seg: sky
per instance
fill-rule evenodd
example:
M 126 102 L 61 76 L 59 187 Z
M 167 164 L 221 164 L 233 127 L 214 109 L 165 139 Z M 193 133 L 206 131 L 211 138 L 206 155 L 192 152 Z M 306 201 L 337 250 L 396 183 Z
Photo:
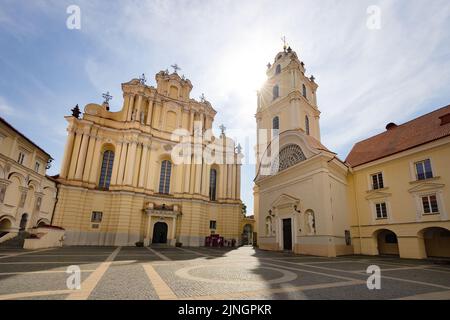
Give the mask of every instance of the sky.
M 388 122 L 401 123 L 450 103 L 450 2 L 446 0 L 385 0 L 345 0 L 278 1 L 254 0 L 169 0 L 153 1 L 135 0 L 97 1 L 53 0 L 0 0 L 0 115 L 53 156 L 55 160 L 48 174 L 53 175 L 59 172 L 67 133 L 65 117 L 77 103 L 82 108 L 89 103 L 102 103 L 101 94 L 109 90 L 114 98 L 110 103 L 113 111 L 119 110 L 123 104 L 121 85 L 145 72 L 149 85 L 155 85 L 154 75 L 176 63 L 183 69 L 179 72 L 192 81 L 191 97 L 197 99 L 203 93 L 217 111 L 214 128 L 217 134 L 219 125 L 224 124 L 229 135 L 245 146 L 242 171 L 241 195 L 249 214 L 253 212 L 253 182 L 255 170 L 252 159 L 251 142 L 256 134 L 256 92 L 264 81 L 266 66 L 282 48 L 281 36 L 285 36 L 288 43 L 306 65 L 306 73 L 315 77 L 318 85 L 317 98 L 321 115 L 320 119 L 322 143 L 344 160 L 354 143 L 384 131 Z M 80 7 L 80 29 L 67 29 L 67 8 L 72 5 Z M 243 136 L 242 128 L 248 137 Z

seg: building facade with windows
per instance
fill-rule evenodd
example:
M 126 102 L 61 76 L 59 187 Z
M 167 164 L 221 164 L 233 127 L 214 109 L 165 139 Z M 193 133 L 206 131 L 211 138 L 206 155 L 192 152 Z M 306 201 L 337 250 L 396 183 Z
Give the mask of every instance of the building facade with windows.
M 21 231 L 25 231 L 38 226 L 51 224 L 52 216 L 56 199 L 56 183 L 45 174 L 52 160 L 51 156 L 2 118 L 0 118 L 0 243 L 15 236 Z
M 306 78 L 304 64 L 290 48 L 284 48 L 268 66 L 266 83 L 258 94 L 256 119 L 257 125 L 257 164 L 254 191 L 254 205 L 257 223 L 258 245 L 264 250 L 287 250 L 303 254 L 334 256 L 354 253 L 374 255 L 381 254 L 394 254 L 406 258 L 450 257 L 450 169 L 450 106 L 442 108 L 401 125 L 388 124 L 385 132 L 355 144 L 345 161 L 340 160 L 320 142 L 319 111 L 316 98 L 317 85 L 313 76 Z
M 66 229 L 65 245 L 133 245 L 137 242 L 171 244 L 181 243 L 185 246 L 204 246 L 206 236 L 215 234 L 238 243 L 241 235 L 242 205 L 240 198 L 240 160 L 242 156 L 232 140 L 227 138 L 223 129 L 220 137 L 215 137 L 211 131 L 216 112 L 203 95 L 200 102 L 190 98 L 192 83 L 175 72 L 161 71 L 156 76 L 156 87 L 146 85 L 144 79 L 135 79 L 122 85 L 124 101 L 122 109 L 116 112 L 110 111 L 108 100 L 101 104 L 87 104 L 80 119 L 77 110 L 65 119 L 69 122 L 67 141 L 59 178 L 59 196 L 53 223 Z
M 348 178 L 349 182 L 349 201 L 352 213 L 351 230 L 355 253 L 368 254 L 395 254 L 407 258 L 424 258 L 431 256 L 450 257 L 450 105 L 417 118 L 398 126 L 392 123 L 388 124 L 385 132 L 357 143 L 356 143 L 345 161 L 351 166 L 351 173 Z

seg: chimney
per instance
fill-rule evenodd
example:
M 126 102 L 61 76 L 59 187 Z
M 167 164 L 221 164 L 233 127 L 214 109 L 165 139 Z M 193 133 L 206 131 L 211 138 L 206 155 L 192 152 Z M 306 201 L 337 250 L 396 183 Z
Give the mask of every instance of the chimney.
M 388 130 L 388 131 L 393 129 L 397 127 L 397 125 L 395 123 L 391 122 L 386 125 L 386 130 Z

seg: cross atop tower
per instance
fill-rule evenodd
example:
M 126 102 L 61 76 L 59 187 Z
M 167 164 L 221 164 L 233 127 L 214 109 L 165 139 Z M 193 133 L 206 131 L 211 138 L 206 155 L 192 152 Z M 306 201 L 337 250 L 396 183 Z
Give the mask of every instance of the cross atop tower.
M 226 128 L 223 124 L 219 126 L 219 128 L 221 131 L 221 135 L 224 136 L 225 134 L 225 133 Z
M 285 52 L 287 48 L 287 43 L 286 38 L 284 35 L 281 39 L 283 42 L 283 48 Z
M 104 99 L 104 103 L 109 104 L 109 101 L 114 97 L 110 95 L 109 91 L 105 92 L 107 93 L 102 94 L 102 96 L 105 100 Z
M 181 69 L 176 63 L 170 66 L 174 69 L 174 73 L 177 73 L 178 70 L 182 70 Z

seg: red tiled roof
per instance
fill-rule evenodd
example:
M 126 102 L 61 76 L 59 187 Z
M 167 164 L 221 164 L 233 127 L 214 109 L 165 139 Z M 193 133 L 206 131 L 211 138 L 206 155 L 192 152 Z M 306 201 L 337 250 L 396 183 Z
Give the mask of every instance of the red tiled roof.
M 355 144 L 346 159 L 346 162 L 353 167 L 360 165 L 395 154 L 402 151 L 410 149 L 415 147 L 450 135 L 450 123 L 445 120 L 450 112 L 450 105 L 431 112 L 398 126 L 393 125 L 390 129 L 382 133 L 361 141 Z

